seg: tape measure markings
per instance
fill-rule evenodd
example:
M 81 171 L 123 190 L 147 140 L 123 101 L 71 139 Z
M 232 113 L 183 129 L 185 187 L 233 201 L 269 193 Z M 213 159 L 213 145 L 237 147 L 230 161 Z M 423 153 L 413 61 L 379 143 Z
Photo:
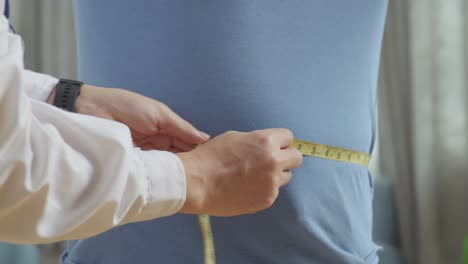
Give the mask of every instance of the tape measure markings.
M 368 167 L 370 160 L 370 155 L 363 153 L 351 150 L 340 148 L 318 143 L 310 142 L 298 139 L 295 139 L 291 147 L 296 149 L 300 151 L 303 155 L 308 156 L 325 159 L 356 164 Z

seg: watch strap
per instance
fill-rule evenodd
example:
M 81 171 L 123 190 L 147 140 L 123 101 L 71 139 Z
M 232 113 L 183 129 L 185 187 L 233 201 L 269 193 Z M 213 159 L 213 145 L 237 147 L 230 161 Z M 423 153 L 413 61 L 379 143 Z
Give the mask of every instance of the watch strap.
M 67 111 L 75 112 L 75 103 L 78 96 L 79 96 L 81 87 L 84 83 L 74 80 L 60 79 L 59 83 L 57 84 L 55 94 L 55 98 L 53 104 L 55 106 Z

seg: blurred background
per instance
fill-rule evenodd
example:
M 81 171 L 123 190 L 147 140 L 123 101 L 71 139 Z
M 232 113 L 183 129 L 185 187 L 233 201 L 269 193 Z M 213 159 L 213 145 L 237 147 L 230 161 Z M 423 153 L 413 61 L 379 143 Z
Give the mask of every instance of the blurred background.
M 468 232 L 468 178 L 468 113 L 467 109 L 468 93 L 466 76 L 468 55 L 465 51 L 468 40 L 468 0 L 390 0 L 389 12 L 383 50 L 379 88 L 379 132 L 378 147 L 374 156 L 372 168 L 375 179 L 374 222 L 374 239 L 385 248 L 381 253 L 381 264 L 449 264 L 462 263 L 463 241 Z M 24 38 L 26 49 L 25 58 L 26 68 L 64 78 L 76 78 L 76 59 L 72 1 L 56 0 L 11 0 L 12 22 L 17 32 Z M 21 246 L 0 244 L 0 263 L 26 264 L 46 264 L 57 263 L 62 244 L 39 246 Z

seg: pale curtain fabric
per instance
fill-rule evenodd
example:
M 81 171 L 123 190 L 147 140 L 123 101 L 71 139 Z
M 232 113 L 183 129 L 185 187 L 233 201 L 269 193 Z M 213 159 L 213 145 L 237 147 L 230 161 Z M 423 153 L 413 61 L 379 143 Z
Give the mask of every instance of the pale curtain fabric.
M 18 34 L 22 35 L 26 46 L 25 59 L 26 67 L 33 70 L 53 75 L 57 77 L 70 78 L 76 78 L 76 51 L 72 7 L 72 0 L 10 0 L 11 10 L 11 21 Z
M 468 158 L 468 129 L 466 67 L 468 56 L 465 52 L 468 42 L 468 2 L 464 0 L 391 0 L 383 53 L 380 96 L 380 149 L 382 174 L 395 178 L 397 200 L 400 217 L 401 235 L 405 254 L 409 257 L 409 264 L 450 264 L 461 263 L 463 237 L 468 234 Z

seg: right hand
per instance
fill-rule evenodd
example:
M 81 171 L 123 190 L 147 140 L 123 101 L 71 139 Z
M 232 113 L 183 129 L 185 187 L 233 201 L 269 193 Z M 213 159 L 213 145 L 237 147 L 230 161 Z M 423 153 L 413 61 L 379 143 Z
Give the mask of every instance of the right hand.
M 215 138 L 189 152 L 178 154 L 184 165 L 187 178 L 187 197 L 181 213 L 206 214 L 214 216 L 232 216 L 257 212 L 270 207 L 277 198 L 280 187 L 287 184 L 291 178 L 291 169 L 298 167 L 302 164 L 303 157 L 299 151 L 290 147 L 294 138 L 292 132 L 286 129 L 266 129 L 246 133 L 230 131 Z

